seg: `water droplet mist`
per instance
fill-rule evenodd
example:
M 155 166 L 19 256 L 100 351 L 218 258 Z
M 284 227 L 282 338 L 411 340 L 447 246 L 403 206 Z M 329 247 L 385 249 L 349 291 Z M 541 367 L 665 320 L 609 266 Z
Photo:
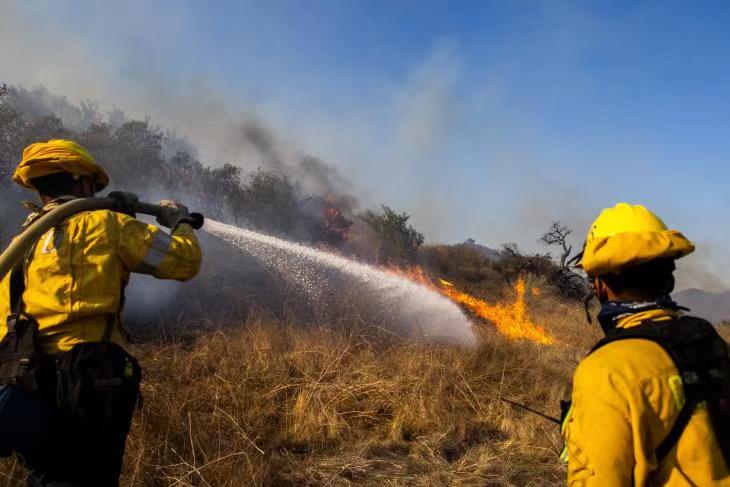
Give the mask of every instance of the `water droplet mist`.
M 401 276 L 390 274 L 379 269 L 332 253 L 210 220 L 206 220 L 204 231 L 248 253 L 258 260 L 262 266 L 276 273 L 303 293 L 315 300 L 329 291 L 339 292 L 345 285 L 348 290 L 369 301 L 372 307 L 387 310 L 390 325 L 394 331 L 429 340 L 472 345 L 476 340 L 470 322 L 458 305 L 435 291 Z

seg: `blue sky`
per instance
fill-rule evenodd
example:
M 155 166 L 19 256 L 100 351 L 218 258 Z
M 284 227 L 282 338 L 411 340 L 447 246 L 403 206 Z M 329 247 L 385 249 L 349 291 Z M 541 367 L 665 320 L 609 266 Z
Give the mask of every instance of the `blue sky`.
M 562 219 L 581 233 L 601 208 L 622 200 L 645 203 L 697 242 L 702 250 L 687 262 L 683 284 L 720 289 L 730 285 L 723 272 L 730 264 L 727 185 L 730 177 L 730 3 L 718 1 L 578 2 L 550 1 L 263 1 L 253 2 L 141 1 L 122 2 L 1 0 L 9 14 L 0 23 L 2 45 L 14 44 L 13 53 L 0 53 L 3 80 L 29 85 L 42 84 L 71 98 L 93 98 L 186 132 L 212 164 L 230 160 L 245 165 L 256 164 L 225 149 L 219 124 L 235 122 L 237 116 L 255 117 L 275 130 L 290 146 L 322 157 L 352 180 L 365 207 L 385 202 L 410 213 L 432 241 L 454 242 L 471 236 L 493 247 L 510 240 L 536 250 L 535 240 L 552 219 Z

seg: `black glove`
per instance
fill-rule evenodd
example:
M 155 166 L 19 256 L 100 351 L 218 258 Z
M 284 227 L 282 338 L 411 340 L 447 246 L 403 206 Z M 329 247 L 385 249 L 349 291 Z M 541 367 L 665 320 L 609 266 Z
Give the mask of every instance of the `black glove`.
M 136 213 L 135 209 L 139 199 L 137 195 L 127 192 L 116 191 L 111 193 L 107 196 L 116 200 L 116 203 L 113 210 L 128 215 L 132 217 L 136 217 Z
M 157 222 L 163 226 L 175 230 L 180 224 L 185 223 L 189 224 L 193 222 L 188 209 L 185 205 L 172 200 L 162 200 L 157 204 L 163 209 L 157 217 Z

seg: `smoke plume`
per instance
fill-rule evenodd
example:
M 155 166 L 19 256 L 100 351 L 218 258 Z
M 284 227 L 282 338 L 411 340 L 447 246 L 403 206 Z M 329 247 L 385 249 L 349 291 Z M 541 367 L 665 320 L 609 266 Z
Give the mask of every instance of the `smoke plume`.
M 302 186 L 305 192 L 335 198 L 339 206 L 349 211 L 357 208 L 358 204 L 353 183 L 343 176 L 336 167 L 327 163 L 316 157 L 291 148 L 260 122 L 245 120 L 240 123 L 240 137 L 231 141 L 233 145 L 245 151 L 251 149 L 255 150 L 255 160 L 260 162 L 261 166 L 272 170 L 279 174 L 290 175 Z

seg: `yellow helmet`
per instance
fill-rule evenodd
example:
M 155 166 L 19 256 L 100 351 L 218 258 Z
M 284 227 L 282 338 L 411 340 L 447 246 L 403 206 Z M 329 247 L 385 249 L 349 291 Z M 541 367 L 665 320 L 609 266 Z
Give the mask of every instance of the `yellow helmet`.
M 60 139 L 53 139 L 46 142 L 33 143 L 23 151 L 23 158 L 12 177 L 13 181 L 26 188 L 33 189 L 32 179 L 59 173 L 70 173 L 76 177 L 89 176 L 94 179 L 95 191 L 100 191 L 108 185 L 109 177 L 103 168 L 97 164 L 94 158 L 85 148 L 73 141 Z
M 652 261 L 661 258 L 679 259 L 693 252 L 695 248 L 693 243 L 676 230 L 670 230 L 661 219 L 643 206 L 619 203 L 615 207 L 604 209 L 592 225 L 587 235 L 583 251 L 579 258 L 578 267 L 582 267 L 589 276 L 597 276 L 607 274 L 617 274 L 623 268 Z

